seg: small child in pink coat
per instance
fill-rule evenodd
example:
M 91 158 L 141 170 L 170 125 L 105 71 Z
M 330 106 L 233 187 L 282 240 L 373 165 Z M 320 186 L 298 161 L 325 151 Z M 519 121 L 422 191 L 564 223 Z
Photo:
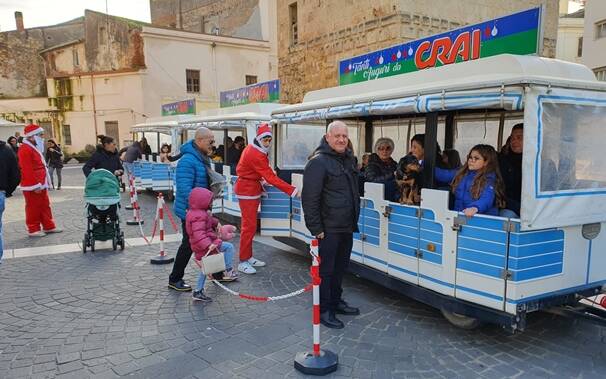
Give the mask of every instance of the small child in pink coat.
M 224 241 L 220 238 L 221 230 L 229 226 L 221 227 L 218 220 L 212 216 L 210 210 L 212 205 L 213 193 L 207 189 L 198 187 L 193 189 L 189 197 L 189 205 L 186 217 L 186 231 L 188 234 L 191 247 L 197 261 L 199 261 L 210 251 L 217 250 L 224 253 L 225 264 L 226 270 L 223 274 L 223 281 L 232 281 L 237 279 L 237 275 L 232 268 L 233 266 L 234 248 L 233 244 Z M 206 302 L 210 302 L 212 299 L 205 295 L 204 290 L 206 275 L 201 272 L 195 289 L 192 296 L 194 300 Z

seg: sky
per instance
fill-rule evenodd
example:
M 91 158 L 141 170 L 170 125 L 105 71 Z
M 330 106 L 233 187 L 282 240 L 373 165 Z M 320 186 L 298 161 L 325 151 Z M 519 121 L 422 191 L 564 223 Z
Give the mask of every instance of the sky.
M 16 30 L 14 15 L 15 10 L 23 13 L 24 24 L 25 28 L 29 28 L 56 24 L 70 20 L 84 15 L 85 8 L 105 13 L 106 9 L 106 0 L 0 0 L 0 31 Z M 109 14 L 128 18 L 141 21 L 150 22 L 149 0 L 107 0 L 107 6 Z

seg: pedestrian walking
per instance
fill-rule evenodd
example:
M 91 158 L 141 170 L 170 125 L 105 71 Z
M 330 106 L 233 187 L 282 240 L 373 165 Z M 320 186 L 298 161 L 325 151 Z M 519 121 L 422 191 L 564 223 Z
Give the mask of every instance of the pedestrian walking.
M 353 242 L 353 233 L 358 231 L 358 221 L 360 210 L 360 200 L 358 182 L 359 175 L 355 159 L 348 147 L 348 134 L 347 125 L 341 121 L 334 121 L 328 125 L 326 134 L 308 162 L 304 170 L 302 197 L 302 203 L 307 229 L 319 240 L 320 270 L 321 281 L 320 288 L 321 323 L 330 328 L 343 328 L 345 324 L 337 318 L 335 314 L 358 315 L 359 309 L 349 306 L 342 298 L 342 280 L 349 263 Z
M 52 138 L 47 141 L 47 147 L 45 155 L 46 160 L 49 171 L 51 182 L 53 188 L 59 190 L 61 189 L 62 178 L 63 158 L 63 154 L 60 147 L 56 143 Z M 57 174 L 57 187 L 55 187 L 54 178 L 54 172 L 58 173 Z
M 257 227 L 257 214 L 261 197 L 264 192 L 262 181 L 267 182 L 293 198 L 297 193 L 297 188 L 280 179 L 270 167 L 268 156 L 272 140 L 272 133 L 270 125 L 265 123 L 258 126 L 255 140 L 245 148 L 236 169 L 238 178 L 233 188 L 238 198 L 241 211 L 241 227 L 240 248 L 239 252 L 240 260 L 238 271 L 248 274 L 256 273 L 255 267 L 264 267 L 266 263 L 253 257 L 252 243 Z
M 99 135 L 100 144 L 96 146 L 96 151 L 83 167 L 84 176 L 88 176 L 92 170 L 105 169 L 109 171 L 118 177 L 122 176 L 124 172 L 124 169 L 120 160 L 115 142 L 113 137 Z
M 37 147 L 40 145 L 44 146 L 44 140 L 39 136 L 45 132 L 40 126 L 34 124 L 30 124 L 25 127 L 23 142 L 18 152 L 18 161 L 21 172 L 21 188 L 25 200 L 26 224 L 29 237 L 39 237 L 44 236 L 48 233 L 58 233 L 63 231 L 57 228 L 53 218 L 48 195 L 49 181 L 49 174 L 42 151 Z
M 178 249 L 172 271 L 169 277 L 168 287 L 177 291 L 191 291 L 192 287 L 184 282 L 183 278 L 185 269 L 192 254 L 189 238 L 186 227 L 186 212 L 190 195 L 194 188 L 210 188 L 208 174 L 210 167 L 210 161 L 209 156 L 212 152 L 212 147 L 215 142 L 212 132 L 208 129 L 204 127 L 200 127 L 196 131 L 194 138 L 184 144 L 181 148 L 182 157 L 178 162 L 176 169 L 176 192 L 174 204 L 174 213 L 182 220 L 182 242 Z
M 3 250 L 3 235 L 2 218 L 5 207 L 6 198 L 10 197 L 18 185 L 20 180 L 20 176 L 19 169 L 16 157 L 11 147 L 5 141 L 0 141 L 0 263 L 2 262 Z

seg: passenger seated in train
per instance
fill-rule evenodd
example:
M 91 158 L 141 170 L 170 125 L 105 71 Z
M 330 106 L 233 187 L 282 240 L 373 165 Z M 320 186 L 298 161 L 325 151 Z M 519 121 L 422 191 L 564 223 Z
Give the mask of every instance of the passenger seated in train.
M 493 146 L 480 144 L 473 147 L 467 156 L 467 160 L 460 170 L 436 168 L 435 173 L 436 181 L 444 183 L 450 183 L 451 190 L 455 197 L 454 210 L 463 212 L 467 217 L 471 217 L 478 213 L 499 216 L 499 208 L 503 208 L 505 204 L 504 185 L 499 171 L 497 154 Z
M 459 169 L 462 165 L 460 155 L 458 151 L 454 149 L 445 149 L 442 153 L 442 168 L 449 169 Z
M 174 156 L 171 155 L 171 151 L 172 149 L 170 144 L 164 143 L 161 148 L 160 151 L 160 162 L 163 163 L 168 163 L 176 161 L 181 158 L 183 154 L 181 153 L 178 154 Z
M 368 160 L 368 164 L 362 175 L 364 182 L 380 183 L 384 184 L 384 199 L 390 201 L 398 201 L 399 197 L 399 193 L 395 178 L 395 173 L 397 166 L 397 162 L 391 157 L 395 147 L 394 141 L 389 138 L 379 138 L 375 143 L 373 151 Z
M 510 135 L 498 156 L 500 173 L 501 173 L 505 187 L 505 207 L 500 212 L 500 216 L 517 218 L 520 214 L 521 195 L 522 185 L 522 166 L 523 144 L 523 123 L 518 123 L 513 127 Z
M 235 168 L 239 162 L 243 150 L 245 146 L 245 139 L 241 136 L 236 136 L 231 145 L 227 150 L 226 164 L 232 166 L 235 170 Z

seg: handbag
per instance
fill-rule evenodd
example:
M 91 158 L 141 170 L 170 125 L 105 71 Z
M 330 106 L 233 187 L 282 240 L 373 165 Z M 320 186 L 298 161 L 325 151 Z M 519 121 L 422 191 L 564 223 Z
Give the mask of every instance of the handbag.
M 206 275 L 210 275 L 215 273 L 222 272 L 226 270 L 224 254 L 225 253 L 219 252 L 215 254 L 210 254 L 210 250 L 205 256 L 201 258 L 201 268 L 202 272 Z

